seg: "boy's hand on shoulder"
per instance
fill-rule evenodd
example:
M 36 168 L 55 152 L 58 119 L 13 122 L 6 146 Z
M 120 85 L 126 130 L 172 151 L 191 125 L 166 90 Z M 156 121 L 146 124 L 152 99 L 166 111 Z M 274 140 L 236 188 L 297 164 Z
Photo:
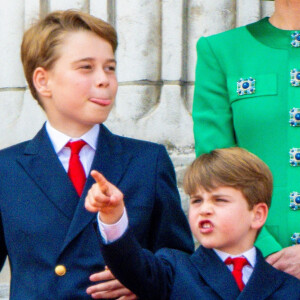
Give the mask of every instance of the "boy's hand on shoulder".
M 292 246 L 282 249 L 282 250 L 268 256 L 266 259 L 267 262 L 277 269 L 278 269 L 296 277 L 300 280 L 300 245 L 294 245 L 296 246 Z
M 124 211 L 124 207 L 123 196 L 122 192 L 116 187 L 108 181 L 106 179 L 102 174 L 94 170 L 91 172 L 91 176 L 95 179 L 96 183 L 92 185 L 86 197 L 85 202 L 85 207 L 88 211 L 93 212 L 99 212 L 100 218 L 103 223 L 110 224 L 116 223 L 121 217 Z
M 98 273 L 95 273 L 90 276 L 90 280 L 93 282 L 105 281 L 91 286 L 87 289 L 87 293 L 94 299 L 110 299 L 129 300 L 133 300 L 137 299 L 136 295 L 134 294 L 128 289 L 121 284 L 114 276 L 109 269 L 103 271 Z

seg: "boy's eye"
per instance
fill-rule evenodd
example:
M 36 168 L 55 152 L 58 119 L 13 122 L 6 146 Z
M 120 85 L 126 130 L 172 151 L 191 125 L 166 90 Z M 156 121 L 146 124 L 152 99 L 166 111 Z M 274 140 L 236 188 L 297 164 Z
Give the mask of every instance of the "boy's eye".
M 222 198 L 216 198 L 216 201 L 219 202 L 227 202 L 227 200 Z
M 202 199 L 198 198 L 194 198 L 196 199 L 191 199 L 191 204 L 195 204 L 203 202 L 202 201 Z
M 112 65 L 110 66 L 105 67 L 105 70 L 112 72 L 114 72 L 116 69 L 116 67 Z
M 83 69 L 89 70 L 92 69 L 92 66 L 90 65 L 83 65 L 78 68 Z

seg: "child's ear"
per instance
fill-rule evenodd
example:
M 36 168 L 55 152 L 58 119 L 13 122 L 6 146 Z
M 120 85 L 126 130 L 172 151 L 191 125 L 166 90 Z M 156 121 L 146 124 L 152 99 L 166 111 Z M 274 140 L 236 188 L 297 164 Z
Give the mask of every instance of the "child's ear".
M 48 85 L 48 71 L 41 67 L 37 67 L 39 68 L 36 68 L 33 74 L 33 83 L 39 95 L 49 98 L 52 95 L 51 90 Z
M 266 203 L 259 203 L 255 205 L 254 206 L 252 210 L 253 214 L 252 224 L 252 228 L 257 230 L 261 228 L 264 224 L 267 218 L 268 212 L 268 207 Z

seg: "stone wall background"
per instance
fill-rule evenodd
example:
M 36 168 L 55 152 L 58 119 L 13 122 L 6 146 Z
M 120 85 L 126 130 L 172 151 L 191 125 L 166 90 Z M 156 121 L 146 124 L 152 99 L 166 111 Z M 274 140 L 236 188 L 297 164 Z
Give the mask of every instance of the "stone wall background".
M 183 193 L 181 187 L 182 178 L 185 168 L 194 158 L 194 147 L 191 112 L 196 58 L 196 43 L 199 37 L 214 34 L 253 22 L 272 13 L 274 2 L 254 0 L 103 0 L 0 0 L 0 149 L 16 143 L 32 138 L 42 125 L 46 118 L 44 113 L 31 96 L 24 78 L 20 57 L 20 46 L 23 32 L 30 24 L 32 20 L 53 10 L 74 8 L 88 12 L 109 22 L 116 27 L 119 39 L 119 46 L 117 51 L 119 90 L 114 108 L 106 124 L 114 133 L 165 144 L 175 166 L 184 209 L 187 210 L 187 198 Z M 0 275 L 0 299 L 8 299 L 9 269 L 7 263 Z

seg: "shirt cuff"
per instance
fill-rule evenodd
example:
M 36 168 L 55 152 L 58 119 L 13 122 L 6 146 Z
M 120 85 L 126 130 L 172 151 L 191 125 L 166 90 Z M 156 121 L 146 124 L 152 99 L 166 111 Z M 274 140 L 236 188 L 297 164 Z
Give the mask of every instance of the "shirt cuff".
M 98 213 L 97 217 L 98 227 L 105 244 L 111 243 L 118 239 L 124 234 L 128 227 L 129 221 L 128 223 L 128 218 L 126 208 L 124 208 L 124 210 L 123 214 L 118 222 L 113 224 L 106 224 L 101 221 L 99 213 Z

